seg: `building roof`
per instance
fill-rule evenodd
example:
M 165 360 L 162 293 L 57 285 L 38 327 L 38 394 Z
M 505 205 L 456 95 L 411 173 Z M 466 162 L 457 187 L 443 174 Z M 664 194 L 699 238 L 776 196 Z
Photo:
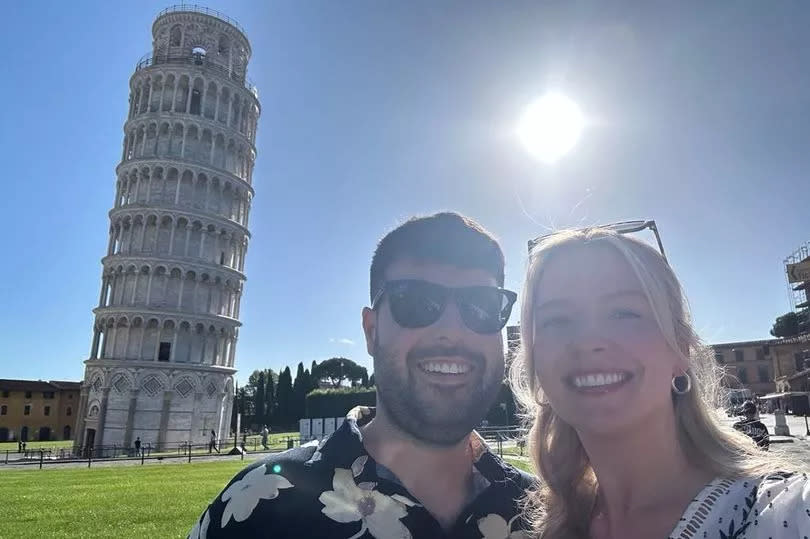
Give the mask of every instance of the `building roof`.
M 65 381 L 58 381 L 50 382 L 39 380 L 22 380 L 0 379 L 0 390 L 17 391 L 46 391 L 69 390 L 79 390 L 81 386 L 81 382 Z
M 62 390 L 73 390 L 77 391 L 81 390 L 81 382 L 75 381 L 55 381 L 53 380 L 49 383 Z
M 740 347 L 759 346 L 768 345 L 770 346 L 786 344 L 806 344 L 810 345 L 810 333 L 804 333 L 792 337 L 764 339 L 765 340 L 746 341 L 723 343 L 714 344 L 709 346 L 716 349 L 721 348 L 726 349 Z
M 779 339 L 773 338 L 773 339 L 733 342 L 713 344 L 709 346 L 715 349 L 719 348 L 728 349 L 747 347 L 753 346 L 774 345 L 784 343 L 785 339 Z

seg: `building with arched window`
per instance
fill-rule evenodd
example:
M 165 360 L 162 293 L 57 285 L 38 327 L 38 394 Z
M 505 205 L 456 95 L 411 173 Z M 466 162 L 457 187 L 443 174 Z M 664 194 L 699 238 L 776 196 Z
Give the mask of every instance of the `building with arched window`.
M 221 13 L 191 5 L 179 5 L 162 11 L 152 24 L 153 50 L 139 61 L 129 82 L 129 103 L 121 159 L 116 169 L 116 190 L 110 217 L 108 250 L 102 260 L 101 290 L 97 304 L 91 350 L 85 364 L 75 449 L 92 447 L 98 452 L 107 447 L 130 447 L 136 438 L 153 447 L 167 447 L 182 443 L 206 443 L 212 430 L 222 439 L 229 431 L 245 260 L 249 239 L 248 220 L 253 194 L 252 175 L 256 156 L 255 141 L 260 108 L 257 91 L 245 77 L 252 49 L 240 24 Z

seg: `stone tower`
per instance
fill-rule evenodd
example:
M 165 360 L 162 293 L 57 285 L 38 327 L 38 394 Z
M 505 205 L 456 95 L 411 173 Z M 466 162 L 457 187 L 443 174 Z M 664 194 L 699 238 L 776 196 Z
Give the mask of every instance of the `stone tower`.
M 122 159 L 116 170 L 116 195 L 110 214 L 109 244 L 103 264 L 101 292 L 95 314 L 94 335 L 82 387 L 76 429 L 76 449 L 94 447 L 97 454 L 115 446 L 129 448 L 138 436 L 144 446 L 172 448 L 182 443 L 206 443 L 212 429 L 220 440 L 229 434 L 235 356 L 246 251 L 249 237 L 248 218 L 253 195 L 252 176 L 256 154 L 255 139 L 260 106 L 255 88 L 245 79 L 252 48 L 239 24 L 221 13 L 194 6 L 175 6 L 160 13 L 152 25 L 153 51 L 138 62 L 129 84 L 129 112 L 125 123 Z

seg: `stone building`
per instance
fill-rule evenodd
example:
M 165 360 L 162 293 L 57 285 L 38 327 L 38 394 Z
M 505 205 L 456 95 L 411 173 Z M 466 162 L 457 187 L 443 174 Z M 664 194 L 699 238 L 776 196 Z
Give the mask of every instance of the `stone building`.
M 810 370 L 810 334 L 804 334 L 797 337 L 726 343 L 712 345 L 717 363 L 725 369 L 724 385 L 734 388 L 749 388 L 753 393 L 761 396 L 768 393 L 790 391 L 807 391 L 810 387 L 808 380 Z
M 76 428 L 76 447 L 130 446 L 137 436 L 154 447 L 168 447 L 182 443 L 205 443 L 212 429 L 220 439 L 229 432 L 241 296 L 245 279 L 244 266 L 249 238 L 248 219 L 253 194 L 252 175 L 256 156 L 255 139 L 260 109 L 257 92 L 245 76 L 252 49 L 241 26 L 223 14 L 195 6 L 181 5 L 162 11 L 152 23 L 153 51 L 138 62 L 129 84 L 129 113 L 125 122 L 122 158 L 116 169 L 115 200 L 110 212 L 109 245 L 102 262 L 102 284 L 97 308 L 90 357 L 86 361 Z
M 64 381 L 18 380 L 0 379 L 0 442 L 16 440 L 28 441 L 73 440 L 73 428 L 78 411 L 80 387 L 80 382 Z

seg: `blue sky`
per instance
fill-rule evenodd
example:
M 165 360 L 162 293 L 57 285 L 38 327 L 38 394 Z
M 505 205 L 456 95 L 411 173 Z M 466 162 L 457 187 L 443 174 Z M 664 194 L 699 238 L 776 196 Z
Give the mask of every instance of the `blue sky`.
M 700 333 L 709 342 L 766 338 L 773 319 L 790 308 L 781 260 L 810 236 L 808 204 L 810 76 L 810 12 L 799 3 L 659 3 L 625 9 L 597 2 L 232 2 L 208 3 L 242 23 L 253 46 L 249 76 L 258 87 L 263 110 L 259 121 L 250 243 L 237 362 L 241 381 L 256 367 L 277 368 L 343 354 L 369 367 L 359 319 L 368 295 L 368 268 L 375 243 L 385 232 L 406 217 L 450 208 L 473 216 L 500 238 L 507 257 L 507 287 L 519 289 L 526 258 L 526 240 L 551 228 L 638 218 L 656 218 L 671 262 L 684 283 Z M 4 165 L 5 264 L 0 265 L 3 305 L 0 378 L 80 379 L 89 348 L 114 188 L 114 169 L 120 159 L 130 77 L 138 59 L 151 49 L 151 22 L 166 2 L 18 3 L 4 11 L 1 143 Z M 513 132 L 522 108 L 548 90 L 562 91 L 578 103 L 590 122 L 576 150 L 552 168 L 534 161 L 519 145 Z

